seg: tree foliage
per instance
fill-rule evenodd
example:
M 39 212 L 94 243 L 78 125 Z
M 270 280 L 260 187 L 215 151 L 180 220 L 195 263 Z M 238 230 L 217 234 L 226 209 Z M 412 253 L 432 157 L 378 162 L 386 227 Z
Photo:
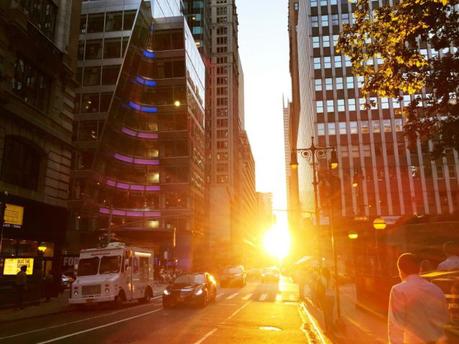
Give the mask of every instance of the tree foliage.
M 354 14 L 355 20 L 354 24 L 345 26 L 338 43 L 338 51 L 342 52 L 350 57 L 354 74 L 365 77 L 362 92 L 364 97 L 377 96 L 401 99 L 404 94 L 415 95 L 415 99 L 402 110 L 407 119 L 405 132 L 412 144 L 419 138 L 424 142 L 430 139 L 435 143 L 432 157 L 437 157 L 450 147 L 459 150 L 459 106 L 457 99 L 459 88 L 459 31 L 458 0 L 402 0 L 391 6 L 387 5 L 371 11 L 368 0 L 357 0 Z M 434 54 L 425 57 L 420 50 L 430 46 L 434 50 Z M 372 59 L 378 62 L 369 64 Z

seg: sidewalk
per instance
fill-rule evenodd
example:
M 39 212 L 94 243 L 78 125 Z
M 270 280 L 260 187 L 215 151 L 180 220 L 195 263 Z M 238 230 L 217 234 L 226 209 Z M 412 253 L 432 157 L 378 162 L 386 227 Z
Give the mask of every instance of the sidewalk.
M 0 323 L 9 322 L 25 319 L 34 318 L 55 314 L 65 313 L 74 310 L 68 303 L 68 298 L 70 290 L 68 288 L 56 298 L 52 298 L 48 303 L 43 298 L 40 303 L 30 305 L 26 305 L 24 309 L 18 310 L 13 308 L 3 309 L 0 310 Z M 162 295 L 163 291 L 167 285 L 155 283 L 153 292 L 155 297 Z

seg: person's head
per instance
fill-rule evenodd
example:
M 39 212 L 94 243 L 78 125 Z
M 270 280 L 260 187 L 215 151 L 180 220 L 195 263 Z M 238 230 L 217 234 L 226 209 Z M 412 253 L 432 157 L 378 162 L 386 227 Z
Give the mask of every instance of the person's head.
M 426 259 L 422 261 L 421 260 L 420 267 L 420 274 L 430 272 L 434 270 L 434 267 L 431 261 L 427 259 Z
M 20 269 L 22 272 L 26 272 L 27 268 L 27 266 L 26 265 L 22 265 L 20 268 Z
M 401 280 L 405 280 L 407 276 L 415 274 L 419 274 L 420 268 L 420 266 L 418 258 L 415 254 L 411 253 L 402 253 L 398 259 L 397 264 L 398 269 Z
M 447 258 L 448 257 L 453 256 L 458 254 L 458 247 L 457 243 L 450 241 L 443 243 L 443 251 Z

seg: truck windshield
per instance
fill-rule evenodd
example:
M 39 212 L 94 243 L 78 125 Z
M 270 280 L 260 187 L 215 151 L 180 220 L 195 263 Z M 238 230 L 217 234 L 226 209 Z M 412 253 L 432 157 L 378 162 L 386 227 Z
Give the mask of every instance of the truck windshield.
M 78 267 L 78 276 L 83 276 L 96 275 L 98 270 L 99 264 L 99 260 L 98 256 L 93 258 L 84 258 L 79 260 Z
M 101 259 L 100 267 L 99 272 L 101 274 L 117 273 L 120 269 L 120 256 L 103 256 Z

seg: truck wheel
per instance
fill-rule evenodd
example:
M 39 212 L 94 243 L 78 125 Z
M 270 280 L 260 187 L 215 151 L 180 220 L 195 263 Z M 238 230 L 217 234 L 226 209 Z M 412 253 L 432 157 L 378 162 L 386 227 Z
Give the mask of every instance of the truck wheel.
M 141 303 L 149 303 L 151 300 L 152 296 L 152 292 L 150 288 L 148 286 L 145 290 L 145 296 L 141 299 L 140 300 Z
M 114 308 L 120 308 L 126 300 L 126 299 L 125 295 L 123 291 L 120 291 L 118 295 L 115 298 L 113 302 Z

